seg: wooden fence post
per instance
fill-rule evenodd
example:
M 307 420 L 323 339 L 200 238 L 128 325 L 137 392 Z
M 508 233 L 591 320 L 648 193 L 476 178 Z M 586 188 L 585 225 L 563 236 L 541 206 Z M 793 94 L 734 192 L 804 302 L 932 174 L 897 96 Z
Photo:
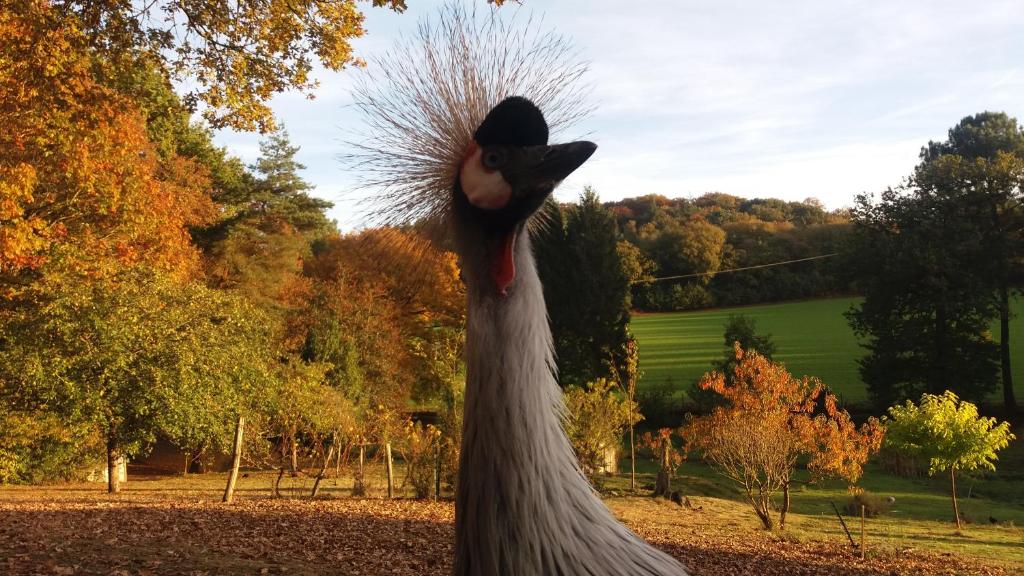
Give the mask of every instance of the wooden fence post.
M 394 479 L 391 443 L 387 442 L 385 445 L 386 471 L 387 475 L 387 494 L 389 499 L 394 498 Z
M 223 503 L 231 503 L 239 471 L 243 444 L 244 425 L 245 421 L 244 416 L 239 416 L 236 427 L 232 459 L 232 467 L 229 476 L 227 485 L 222 500 Z
M 860 545 L 861 559 L 864 560 L 866 555 L 865 538 L 865 518 L 866 514 L 865 507 L 862 503 L 861 508 L 861 541 Z

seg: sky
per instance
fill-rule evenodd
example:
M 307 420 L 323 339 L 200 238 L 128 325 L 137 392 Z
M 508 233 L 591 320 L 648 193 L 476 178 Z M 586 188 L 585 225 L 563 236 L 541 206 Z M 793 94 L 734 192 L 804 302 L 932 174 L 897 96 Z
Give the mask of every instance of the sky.
M 590 67 L 587 79 L 595 112 L 568 134 L 584 136 L 600 145 L 596 155 L 556 190 L 557 199 L 570 202 L 591 184 L 605 201 L 654 193 L 672 197 L 694 197 L 713 190 L 745 197 L 772 197 L 795 201 L 815 196 L 831 209 L 852 205 L 854 195 L 898 185 L 916 165 L 920 148 L 930 140 L 941 140 L 962 117 L 986 110 L 1003 111 L 1024 121 L 1024 3 L 1019 0 L 786 1 L 580 0 L 524 0 L 520 6 L 508 2 L 502 11 L 524 10 L 543 17 L 544 25 L 568 36 Z M 361 225 L 352 184 L 337 158 L 362 120 L 350 105 L 354 71 L 317 71 L 321 85 L 312 101 L 297 93 L 280 94 L 270 104 L 300 150 L 296 159 L 307 166 L 302 176 L 316 187 L 313 194 L 336 203 L 330 214 L 347 231 Z M 353 42 L 358 56 L 367 57 L 387 49 L 402 34 L 411 34 L 422 16 L 436 14 L 442 1 L 408 0 L 409 10 L 402 15 L 361 2 L 368 35 Z M 219 131 L 214 139 L 247 162 L 257 159 L 259 135 Z

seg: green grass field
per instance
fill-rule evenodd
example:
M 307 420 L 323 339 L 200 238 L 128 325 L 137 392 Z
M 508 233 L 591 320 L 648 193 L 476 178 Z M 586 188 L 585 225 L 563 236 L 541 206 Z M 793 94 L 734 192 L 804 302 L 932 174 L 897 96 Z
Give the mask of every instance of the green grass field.
M 683 390 L 709 370 L 712 363 L 723 358 L 723 327 L 730 314 L 742 313 L 756 319 L 759 331 L 771 333 L 777 349 L 774 359 L 783 362 L 795 376 L 809 375 L 818 377 L 847 402 L 864 402 L 867 398 L 865 388 L 859 377 L 857 360 L 864 353 L 843 315 L 857 300 L 853 298 L 836 298 L 809 301 L 690 312 L 634 315 L 632 329 L 639 343 L 640 367 L 644 373 L 640 382 L 641 388 L 662 382 L 671 377 L 676 389 Z M 1024 299 L 1018 299 L 1015 304 L 1016 313 L 1011 326 L 1012 347 L 1015 387 L 1018 399 L 1024 396 Z M 998 337 L 998 325 L 994 325 L 993 332 Z M 991 399 L 997 403 L 1002 397 L 997 395 Z

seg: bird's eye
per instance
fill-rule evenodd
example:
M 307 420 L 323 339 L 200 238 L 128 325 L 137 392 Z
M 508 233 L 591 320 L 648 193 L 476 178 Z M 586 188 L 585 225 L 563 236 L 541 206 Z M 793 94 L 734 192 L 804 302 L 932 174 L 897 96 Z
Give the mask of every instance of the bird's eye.
M 482 162 L 484 166 L 489 169 L 494 170 L 501 168 L 504 164 L 506 160 L 506 155 L 504 150 L 496 148 L 494 149 L 485 150 L 482 156 Z

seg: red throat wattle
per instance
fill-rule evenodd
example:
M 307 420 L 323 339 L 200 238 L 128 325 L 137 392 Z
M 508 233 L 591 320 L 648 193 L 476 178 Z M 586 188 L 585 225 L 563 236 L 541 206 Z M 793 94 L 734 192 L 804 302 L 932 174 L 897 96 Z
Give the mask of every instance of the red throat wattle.
M 491 263 L 491 274 L 498 293 L 502 296 L 507 296 L 507 289 L 514 279 L 515 275 L 514 252 L 514 247 L 516 236 L 514 231 L 508 233 L 502 238 L 497 247 L 497 251 Z

